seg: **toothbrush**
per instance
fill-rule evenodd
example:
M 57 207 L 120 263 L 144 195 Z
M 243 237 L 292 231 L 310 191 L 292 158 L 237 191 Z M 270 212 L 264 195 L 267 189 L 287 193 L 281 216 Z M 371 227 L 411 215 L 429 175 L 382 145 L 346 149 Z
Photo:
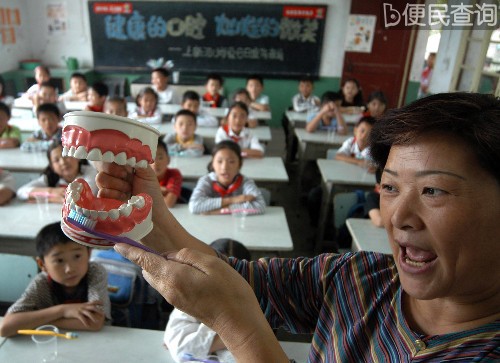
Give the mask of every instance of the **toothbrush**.
M 219 362 L 221 361 L 217 360 L 202 358 L 197 358 L 193 355 L 189 353 L 183 353 L 178 357 L 180 358 L 182 362 L 189 361 L 195 361 L 205 363 L 221 363 Z
M 138 242 L 126 237 L 120 236 L 116 236 L 106 233 L 93 230 L 97 222 L 83 215 L 72 209 L 67 217 L 67 221 L 74 226 L 79 228 L 88 233 L 93 235 L 113 242 L 120 243 L 125 243 L 131 245 L 131 246 L 140 248 L 147 252 L 149 252 L 163 257 L 160 253 Z
M 64 338 L 69 340 L 78 338 L 79 334 L 74 332 L 59 333 L 53 332 L 55 331 L 43 330 L 18 330 L 17 332 L 18 334 L 29 335 L 43 335 L 54 336 Z

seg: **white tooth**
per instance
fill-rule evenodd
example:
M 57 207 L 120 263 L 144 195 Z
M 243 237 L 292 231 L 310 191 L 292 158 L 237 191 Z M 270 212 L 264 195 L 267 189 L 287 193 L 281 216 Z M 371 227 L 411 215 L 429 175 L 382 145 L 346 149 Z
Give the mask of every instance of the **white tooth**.
M 68 151 L 69 151 L 67 147 L 65 146 L 64 145 L 62 152 L 62 156 L 64 157 L 68 156 Z
M 82 208 L 82 212 L 84 216 L 89 217 L 90 215 L 90 210 L 86 209 L 87 208 Z
M 75 209 L 79 214 L 83 214 L 82 210 L 83 208 L 77 205 L 75 205 Z
M 126 160 L 128 161 L 126 162 L 127 164 L 128 165 L 132 167 L 134 167 L 136 164 L 136 158 L 134 157 L 132 157 Z
M 92 220 L 96 220 L 98 217 L 98 211 L 94 210 L 90 210 L 90 217 Z
M 81 194 L 77 191 L 71 191 L 70 194 L 71 199 L 76 202 L 77 201 L 80 199 Z
M 70 200 L 69 203 L 69 208 L 72 210 L 74 210 L 76 205 L 74 201 L 75 200 Z
M 96 148 L 94 148 L 88 153 L 87 158 L 88 160 L 95 161 L 101 161 L 102 159 L 102 154 L 100 150 Z
M 111 163 L 113 162 L 115 158 L 113 153 L 110 151 L 106 151 L 102 156 L 102 161 L 105 162 Z
M 145 203 L 145 201 L 143 197 L 142 196 L 138 196 L 136 201 L 133 203 L 135 207 L 140 208 L 144 207 Z
M 125 152 L 121 152 L 115 156 L 114 162 L 119 165 L 125 165 L 127 161 L 127 157 Z
M 76 151 L 76 148 L 73 146 L 71 146 L 68 152 L 68 156 L 72 156 L 73 157 Z
M 135 166 L 137 168 L 146 168 L 148 164 L 149 163 L 145 160 L 140 160 L 142 161 L 137 162 Z
M 87 151 L 84 146 L 79 146 L 74 154 L 74 157 L 80 159 L 85 159 L 87 156 Z
M 128 217 L 131 213 L 132 211 L 132 207 L 131 205 L 123 204 L 118 208 L 118 210 L 122 216 Z
M 107 213 L 109 213 L 109 217 L 111 220 L 115 220 L 119 218 L 119 211 L 116 209 L 112 209 Z
M 69 184 L 69 188 L 73 191 L 80 191 L 83 186 L 78 182 L 76 181 L 74 181 Z
M 106 211 L 98 211 L 97 214 L 99 219 L 102 220 L 106 220 L 104 219 L 108 218 L 108 212 Z

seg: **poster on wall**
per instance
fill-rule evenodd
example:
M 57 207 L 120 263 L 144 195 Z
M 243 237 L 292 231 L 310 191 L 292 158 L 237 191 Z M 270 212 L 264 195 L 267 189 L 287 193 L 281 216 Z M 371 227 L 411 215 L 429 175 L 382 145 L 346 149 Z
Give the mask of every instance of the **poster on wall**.
M 47 24 L 48 34 L 50 35 L 65 34 L 67 26 L 67 22 L 66 7 L 64 3 L 52 3 L 47 5 Z
M 346 51 L 356 52 L 371 53 L 374 35 L 376 20 L 376 15 L 357 15 L 353 14 L 349 16 L 345 46 Z
M 0 24 L 1 44 L 4 45 L 12 44 L 16 44 L 16 32 L 18 32 L 21 24 L 20 10 L 17 8 L 10 8 L 0 7 Z

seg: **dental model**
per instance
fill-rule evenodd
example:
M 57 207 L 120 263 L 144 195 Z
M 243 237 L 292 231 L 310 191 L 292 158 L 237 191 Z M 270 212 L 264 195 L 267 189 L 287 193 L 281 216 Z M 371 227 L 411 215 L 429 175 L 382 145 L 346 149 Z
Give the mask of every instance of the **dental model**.
M 64 124 L 62 137 L 63 149 L 63 156 L 67 156 L 94 161 L 113 162 L 120 165 L 126 165 L 136 168 L 142 168 L 153 162 L 153 157 L 156 153 L 159 134 L 157 130 L 140 122 L 123 117 L 94 112 L 78 111 L 69 113 L 64 116 Z M 67 188 L 63 207 L 61 224 L 63 232 L 74 241 L 91 247 L 104 248 L 112 248 L 115 243 L 112 238 L 106 239 L 99 236 L 105 234 L 117 237 L 124 237 L 137 241 L 149 233 L 152 229 L 152 200 L 150 196 L 142 193 L 132 197 L 126 202 L 94 196 L 87 182 L 82 179 L 76 179 Z M 93 226 L 91 231 L 80 228 L 69 218 L 70 214 L 86 217 Z M 93 229 L 96 233 L 92 234 Z

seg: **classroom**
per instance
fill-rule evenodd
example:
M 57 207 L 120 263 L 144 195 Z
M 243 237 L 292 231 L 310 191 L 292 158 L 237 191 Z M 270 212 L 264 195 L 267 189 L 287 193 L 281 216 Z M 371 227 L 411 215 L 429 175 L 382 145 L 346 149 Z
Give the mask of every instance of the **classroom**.
M 105 1 L 83 0 L 0 0 L 0 277 L 0 326 L 17 327 L 0 337 L 0 362 L 69 361 L 129 362 L 142 360 L 236 362 L 224 340 L 205 324 L 170 304 L 134 263 L 111 248 L 122 237 L 142 241 L 157 224 L 155 195 L 98 201 L 96 175 L 109 163 L 142 170 L 149 163 L 155 171 L 169 217 L 188 233 L 216 250 L 219 257 L 226 255 L 254 261 L 265 257 L 283 259 L 313 258 L 321 254 L 377 253 L 392 256 L 391 242 L 380 216 L 380 174 L 370 154 L 369 134 L 387 114 L 434 95 L 459 92 L 500 96 L 500 36 L 497 0 L 415 1 L 315 0 L 191 0 Z M 43 304 L 48 316 L 52 305 L 75 298 L 91 322 L 68 307 L 65 315 L 50 319 L 12 320 L 28 301 L 27 293 L 48 286 L 56 296 L 47 256 L 39 253 L 43 231 L 51 226 L 88 250 L 89 261 L 79 283 L 86 290 L 67 293 L 57 280 L 57 303 Z M 293 334 L 288 328 L 271 329 L 290 362 L 349 361 L 317 356 L 317 334 Z M 20 329 L 32 330 L 42 325 L 52 332 L 67 334 L 46 352 L 38 346 L 36 333 L 15 334 Z M 95 219 L 95 235 L 68 221 L 73 213 Z M 46 102 L 43 87 L 55 89 L 54 98 Z M 86 81 L 80 95 L 74 90 L 75 79 Z M 95 137 L 95 142 L 85 144 L 76 132 Z M 49 76 L 39 81 L 39 67 L 47 67 Z M 89 297 L 101 297 L 102 287 L 106 302 L 92 303 Z M 121 149 L 124 139 L 143 142 Z M 53 131 L 45 128 L 50 121 L 56 120 Z M 66 339 L 75 330 L 78 339 Z M 50 247 L 68 249 L 66 243 Z

